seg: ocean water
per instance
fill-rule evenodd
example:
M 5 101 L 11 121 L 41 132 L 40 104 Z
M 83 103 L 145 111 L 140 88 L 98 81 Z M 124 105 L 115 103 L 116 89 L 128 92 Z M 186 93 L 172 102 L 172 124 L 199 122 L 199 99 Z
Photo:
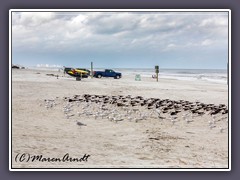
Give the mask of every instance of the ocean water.
M 227 84 L 228 77 L 228 73 L 227 70 L 221 69 L 159 69 L 159 78 L 170 79 L 186 80 L 191 81 L 208 81 L 216 83 Z M 121 72 L 123 76 L 126 75 L 134 75 L 139 74 L 143 77 L 152 77 L 152 75 L 155 75 L 155 69 L 128 69 L 121 68 L 117 69 L 113 69 L 120 72 Z
M 184 80 L 191 81 L 207 81 L 215 83 L 227 84 L 228 77 L 228 73 L 226 69 L 159 69 L 159 78 L 170 79 Z M 153 68 L 111 68 L 114 70 L 122 73 L 122 76 L 126 75 L 130 75 L 134 76 L 140 73 L 141 77 L 151 77 L 156 74 L 155 73 L 155 69 Z M 29 67 L 29 69 L 49 70 L 54 71 L 63 71 L 63 68 L 55 67 Z M 94 68 L 95 71 L 102 71 L 105 69 L 101 68 Z

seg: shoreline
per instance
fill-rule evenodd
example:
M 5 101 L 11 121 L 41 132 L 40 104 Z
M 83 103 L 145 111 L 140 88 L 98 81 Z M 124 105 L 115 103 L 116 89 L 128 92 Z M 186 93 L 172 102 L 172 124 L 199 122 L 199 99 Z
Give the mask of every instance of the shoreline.
M 140 81 L 135 81 L 135 75 L 130 75 L 124 76 L 120 79 L 116 80 L 112 78 L 100 78 L 102 79 L 95 78 L 91 79 L 90 77 L 82 79 L 79 83 L 72 77 L 66 74 L 65 76 L 62 72 L 48 71 L 28 70 L 13 70 L 12 75 L 12 82 L 17 82 L 22 81 L 32 83 L 43 83 L 54 82 L 60 88 L 65 88 L 64 92 L 60 92 L 64 94 L 66 90 L 67 91 L 72 91 L 77 93 L 76 89 L 81 89 L 82 94 L 95 91 L 90 88 L 86 92 L 84 87 L 82 89 L 82 84 L 86 85 L 86 83 L 94 88 L 99 88 L 99 93 L 104 95 L 105 86 L 108 86 L 112 88 L 110 93 L 114 95 L 125 95 L 126 86 L 130 87 L 126 90 L 133 95 L 137 96 L 139 95 L 143 96 L 147 98 L 168 98 L 172 100 L 179 100 L 200 101 L 204 103 L 224 104 L 228 104 L 228 85 L 220 83 L 214 83 L 206 81 L 190 81 L 171 79 L 160 78 L 158 83 L 155 79 L 148 77 L 142 77 Z M 64 87 L 61 83 L 69 86 L 73 86 L 72 89 Z M 51 74 L 58 75 L 58 78 L 53 76 L 47 76 L 47 74 Z M 196 96 L 195 92 L 201 94 Z M 149 93 L 142 92 L 147 90 Z M 217 98 L 220 94 L 221 99 Z M 141 91 L 143 87 L 146 88 L 142 91 Z M 216 95 L 214 92 L 220 93 Z M 136 90 L 140 90 L 137 93 Z M 58 91 L 56 89 L 56 94 Z
M 212 83 L 217 84 L 226 84 L 227 86 L 227 70 L 225 69 L 161 69 L 159 74 L 159 78 L 162 79 L 170 79 L 184 81 L 199 81 Z M 155 75 L 154 70 L 155 69 L 149 68 L 138 68 L 140 69 L 134 68 L 113 68 L 113 70 L 122 72 L 123 76 L 134 76 L 138 74 L 139 74 L 144 78 L 152 78 L 152 75 Z M 61 75 L 61 71 L 62 73 L 64 71 L 60 68 L 56 69 L 47 68 L 43 69 L 39 68 L 33 69 L 30 68 L 26 70 L 48 72 L 57 73 Z M 104 68 L 96 68 L 93 70 L 104 70 Z M 195 71 L 200 71 L 197 73 L 193 71 Z

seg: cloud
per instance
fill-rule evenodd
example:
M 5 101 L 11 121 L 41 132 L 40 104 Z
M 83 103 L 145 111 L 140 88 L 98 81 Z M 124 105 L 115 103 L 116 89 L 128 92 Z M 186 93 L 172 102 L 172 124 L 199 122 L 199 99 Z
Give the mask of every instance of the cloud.
M 44 23 L 46 23 L 54 19 L 54 15 L 56 15 L 52 12 L 23 12 L 20 14 L 20 18 L 17 19 L 19 20 L 14 22 L 17 23 L 27 26 L 38 26 Z M 16 18 L 15 20 L 17 20 Z
M 12 38 L 13 52 L 32 52 L 50 54 L 58 53 L 62 54 L 66 53 L 79 55 L 84 54 L 102 54 L 102 56 L 115 53 L 132 56 L 138 53 L 147 56 L 154 54 L 159 56 L 163 53 L 168 53 L 170 57 L 172 52 L 189 51 L 189 53 L 200 50 L 204 51 L 206 48 L 214 50 L 225 49 L 227 52 L 228 32 L 228 17 L 227 13 L 217 12 L 213 13 L 203 12 L 199 13 L 189 12 L 121 12 L 19 12 L 12 15 Z
M 203 41 L 202 41 L 201 45 L 206 46 L 212 45 L 214 42 L 212 40 L 208 39 L 207 39 Z
M 201 23 L 200 22 L 200 27 L 224 27 L 228 25 L 228 19 L 224 17 L 211 17 L 209 18 L 203 19 Z

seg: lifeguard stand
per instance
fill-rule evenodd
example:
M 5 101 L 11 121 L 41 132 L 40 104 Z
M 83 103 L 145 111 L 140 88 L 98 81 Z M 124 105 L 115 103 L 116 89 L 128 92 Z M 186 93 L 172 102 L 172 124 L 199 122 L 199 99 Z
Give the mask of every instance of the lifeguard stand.
M 140 74 L 136 74 L 135 77 L 135 81 L 141 81 L 141 78 Z

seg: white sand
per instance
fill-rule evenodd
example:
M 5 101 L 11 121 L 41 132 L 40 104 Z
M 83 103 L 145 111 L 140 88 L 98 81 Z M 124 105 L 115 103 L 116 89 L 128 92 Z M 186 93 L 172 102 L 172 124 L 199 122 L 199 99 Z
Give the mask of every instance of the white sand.
M 116 123 L 104 118 L 99 118 L 95 119 L 91 116 L 88 117 L 83 115 L 79 118 L 76 114 L 77 110 L 75 106 L 73 113 L 76 115 L 67 119 L 62 110 L 64 104 L 63 97 L 72 97 L 77 94 L 122 95 L 142 96 L 145 98 L 156 98 L 176 100 L 188 100 L 194 102 L 197 100 L 204 103 L 212 103 L 217 105 L 221 103 L 228 105 L 228 85 L 197 81 L 182 81 L 170 79 L 161 79 L 157 82 L 151 78 L 142 78 L 142 81 L 135 81 L 133 76 L 125 76 L 121 79 L 106 78 L 98 79 L 94 78 L 85 79 L 79 81 L 59 73 L 60 77 L 47 76 L 46 74 L 56 74 L 59 72 L 53 72 L 25 69 L 27 70 L 13 70 L 12 75 L 12 150 L 13 168 L 98 168 L 102 167 L 127 168 L 215 168 L 228 168 L 228 123 L 224 120 L 217 121 L 213 129 L 209 129 L 208 122 L 212 118 L 208 115 L 194 118 L 194 121 L 188 124 L 181 118 L 182 112 L 179 116 L 178 121 L 174 125 L 168 120 L 161 120 L 150 117 L 143 121 L 137 122 L 126 120 Z M 87 162 L 15 162 L 15 158 L 18 153 L 28 153 L 32 155 L 41 155 L 52 158 L 60 158 L 67 153 L 72 157 L 82 157 L 85 153 L 90 155 Z M 60 103 L 51 109 L 44 108 L 44 99 L 54 99 L 58 97 L 55 102 Z M 76 124 L 76 120 L 86 124 L 88 126 L 80 127 Z M 222 132 L 220 132 L 220 127 L 227 128 Z M 218 116 L 218 120 L 223 116 Z

